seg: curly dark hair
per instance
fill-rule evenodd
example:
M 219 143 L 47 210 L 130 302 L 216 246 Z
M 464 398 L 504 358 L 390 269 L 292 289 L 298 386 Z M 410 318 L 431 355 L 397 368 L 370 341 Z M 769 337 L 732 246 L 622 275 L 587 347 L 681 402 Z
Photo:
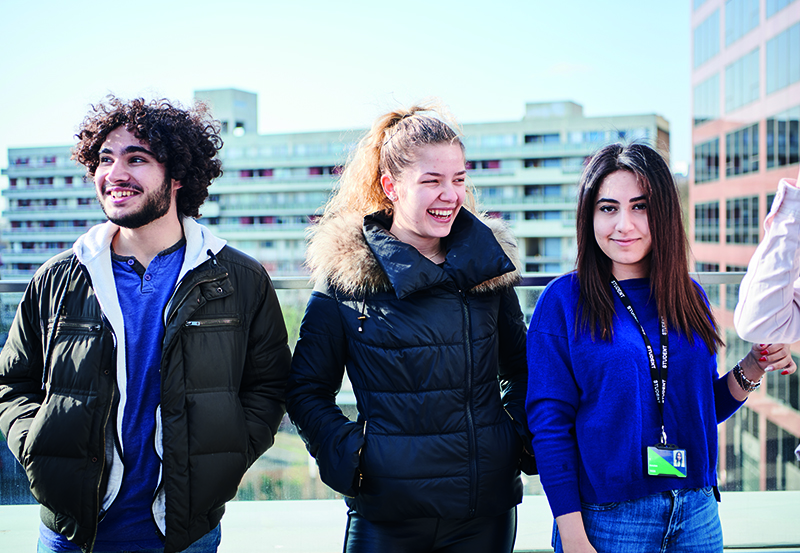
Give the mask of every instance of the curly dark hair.
M 88 176 L 93 178 L 99 163 L 99 152 L 108 135 L 114 130 L 122 126 L 137 138 L 147 143 L 159 162 L 165 165 L 167 178 L 178 180 L 181 185 L 177 195 L 177 208 L 179 213 L 185 216 L 198 218 L 200 207 L 208 196 L 207 188 L 214 179 L 222 175 L 221 162 L 216 156 L 223 144 L 219 135 L 220 129 L 219 122 L 212 119 L 205 104 L 197 103 L 191 111 L 175 106 L 165 99 L 146 101 L 140 98 L 126 102 L 110 94 L 104 103 L 94 105 L 82 123 L 77 135 L 78 141 L 72 153 L 72 157 L 87 168 Z

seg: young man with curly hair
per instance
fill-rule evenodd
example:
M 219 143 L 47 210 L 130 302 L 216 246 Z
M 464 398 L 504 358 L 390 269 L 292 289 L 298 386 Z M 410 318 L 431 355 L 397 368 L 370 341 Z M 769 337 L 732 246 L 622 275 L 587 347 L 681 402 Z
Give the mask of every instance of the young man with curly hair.
M 0 359 L 0 428 L 29 478 L 33 494 L 42 505 L 38 552 L 87 551 L 216 552 L 225 502 L 233 498 L 243 473 L 272 444 L 284 411 L 284 388 L 290 363 L 286 331 L 278 301 L 268 275 L 259 263 L 230 247 L 195 221 L 212 180 L 221 174 L 219 127 L 201 106 L 186 111 L 165 101 L 111 99 L 93 108 L 81 126 L 73 157 L 86 166 L 108 221 L 87 231 L 70 250 L 51 259 L 37 271 L 24 295 Z

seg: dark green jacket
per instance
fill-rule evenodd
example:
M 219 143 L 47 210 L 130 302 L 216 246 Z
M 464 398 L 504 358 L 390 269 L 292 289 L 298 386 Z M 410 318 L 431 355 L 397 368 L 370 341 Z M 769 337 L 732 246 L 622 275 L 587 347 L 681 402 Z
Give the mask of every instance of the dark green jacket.
M 225 502 L 233 498 L 245 470 L 272 444 L 284 411 L 283 393 L 290 362 L 285 326 L 274 289 L 261 264 L 230 247 L 202 252 L 192 242 L 199 224 L 185 223 L 188 250 L 200 252 L 198 264 L 181 278 L 164 314 L 154 312 L 153 316 L 166 318 L 161 367 L 162 480 L 154 511 L 165 529 L 165 552 L 182 550 L 214 528 L 222 517 Z M 125 378 L 117 378 L 124 369 L 121 322 L 115 319 L 115 307 L 103 302 L 116 295 L 112 282 L 92 282 L 88 274 L 103 274 L 78 261 L 78 256 L 90 266 L 109 254 L 100 247 L 96 258 L 74 253 L 77 247 L 50 260 L 36 273 L 24 295 L 0 359 L 0 429 L 6 435 L 9 447 L 27 472 L 34 497 L 43 505 L 42 522 L 88 551 L 93 547 L 98 521 L 113 496 L 122 476 L 117 443 L 117 419 Z

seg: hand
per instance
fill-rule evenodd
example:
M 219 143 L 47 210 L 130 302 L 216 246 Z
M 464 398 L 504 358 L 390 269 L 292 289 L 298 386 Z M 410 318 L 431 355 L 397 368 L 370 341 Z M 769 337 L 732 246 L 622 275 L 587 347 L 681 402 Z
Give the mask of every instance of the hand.
M 783 375 L 789 375 L 795 372 L 797 367 L 791 355 L 790 346 L 787 344 L 753 344 L 750 354 L 756 362 L 759 368 L 765 372 L 772 372 L 779 371 Z

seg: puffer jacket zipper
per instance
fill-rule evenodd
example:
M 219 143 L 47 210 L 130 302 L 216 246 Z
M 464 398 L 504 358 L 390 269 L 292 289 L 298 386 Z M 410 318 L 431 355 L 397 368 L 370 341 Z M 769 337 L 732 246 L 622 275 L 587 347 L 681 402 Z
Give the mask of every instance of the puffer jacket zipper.
M 459 290 L 462 301 L 462 309 L 464 333 L 464 339 L 466 362 L 466 405 L 465 405 L 469 451 L 470 484 L 469 489 L 469 517 L 474 517 L 476 512 L 478 479 L 477 456 L 477 440 L 473 415 L 473 363 L 471 333 L 471 321 L 469 305 L 469 299 L 466 292 Z
M 94 526 L 93 534 L 86 550 L 87 553 L 93 552 L 98 532 L 100 519 L 103 512 L 103 508 L 101 496 L 102 490 L 103 474 L 106 469 L 106 449 L 107 427 L 112 414 L 116 396 L 116 381 L 111 387 L 111 394 L 101 427 L 101 437 L 100 450 L 98 453 L 100 465 L 99 477 L 96 484 L 96 495 L 95 499 L 96 503 L 99 507 L 98 512 L 98 516 Z M 117 340 L 113 329 L 104 317 L 104 323 L 107 327 L 111 336 L 113 342 L 112 361 L 112 366 L 116 367 L 117 347 Z M 102 325 L 94 325 L 100 327 L 102 330 Z

